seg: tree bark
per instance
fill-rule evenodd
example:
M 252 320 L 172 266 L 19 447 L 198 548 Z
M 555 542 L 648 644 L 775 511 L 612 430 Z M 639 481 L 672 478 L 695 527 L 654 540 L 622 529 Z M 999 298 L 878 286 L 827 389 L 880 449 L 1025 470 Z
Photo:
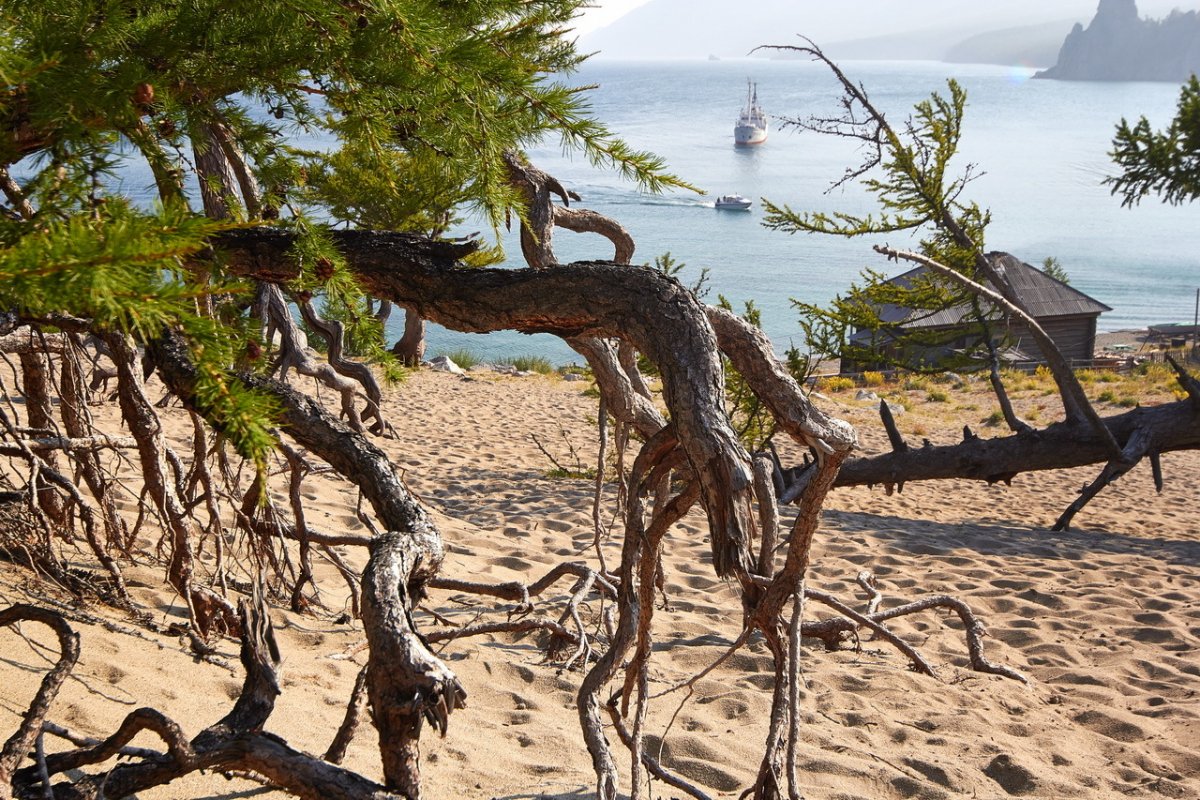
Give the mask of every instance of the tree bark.
M 541 270 L 455 269 L 452 246 L 420 244 L 401 234 L 359 231 L 334 231 L 332 237 L 365 288 L 371 295 L 414 307 L 425 318 L 465 332 L 484 332 L 501 329 L 552 333 L 566 338 L 584 336 L 626 339 L 660 368 L 664 387 L 663 395 L 691 466 L 699 480 L 711 529 L 715 568 L 721 577 L 749 567 L 748 534 L 753 528 L 750 460 L 722 411 L 724 377 L 716 352 L 716 340 L 702 305 L 679 282 L 648 269 L 590 261 Z M 213 241 L 223 250 L 230 268 L 254 276 L 258 264 L 268 261 L 277 275 L 294 237 L 283 231 L 260 229 L 228 232 Z
M 401 337 L 392 347 L 392 352 L 405 366 L 417 366 L 424 358 L 426 347 L 426 327 L 425 320 L 412 309 L 405 308 L 403 333 Z
M 1108 442 L 1097 436 L 1091 426 L 1063 422 L 1041 429 L 993 439 L 972 438 L 956 444 L 917 448 L 847 461 L 838 476 L 835 486 L 891 485 L 913 481 L 955 478 L 979 479 L 994 482 L 1008 480 L 1022 472 L 1078 467 L 1109 462 Z M 1165 452 L 1200 448 L 1200 416 L 1188 402 L 1181 401 L 1160 406 L 1140 408 L 1105 419 L 1106 426 L 1118 442 L 1125 443 L 1139 430 L 1146 432 L 1146 450 Z
M 379 735 L 386 787 L 416 800 L 420 793 L 418 739 L 424 720 L 444 734 L 450 712 L 464 705 L 466 694 L 451 670 L 430 649 L 416 630 L 411 614 L 413 605 L 424 597 L 425 585 L 439 570 L 444 554 L 441 535 L 429 514 L 409 491 L 383 450 L 327 413 L 316 401 L 268 378 L 246 377 L 247 385 L 274 397 L 283 411 L 279 427 L 299 444 L 330 464 L 339 473 L 358 486 L 387 531 L 371 539 L 370 556 L 362 578 L 362 616 L 370 650 L 368 665 L 368 690 Z M 183 342 L 173 334 L 154 342 L 153 353 L 161 376 L 175 394 L 201 413 L 193 391 L 195 375 Z

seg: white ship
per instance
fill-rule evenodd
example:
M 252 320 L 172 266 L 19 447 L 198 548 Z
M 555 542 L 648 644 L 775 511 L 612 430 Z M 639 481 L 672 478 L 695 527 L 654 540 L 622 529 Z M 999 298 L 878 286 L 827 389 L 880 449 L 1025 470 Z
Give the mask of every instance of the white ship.
M 740 210 L 747 210 L 751 207 L 752 203 L 750 199 L 738 194 L 732 195 L 723 195 L 717 198 L 714 204 L 715 209 Z
M 747 101 L 736 122 L 734 132 L 736 145 L 756 145 L 765 141 L 768 134 L 768 125 L 766 115 L 758 101 L 756 84 L 748 81 Z

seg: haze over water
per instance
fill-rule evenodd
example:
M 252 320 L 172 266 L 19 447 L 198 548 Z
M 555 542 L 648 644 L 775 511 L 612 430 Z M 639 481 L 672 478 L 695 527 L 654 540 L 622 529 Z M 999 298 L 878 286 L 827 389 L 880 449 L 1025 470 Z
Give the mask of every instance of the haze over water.
M 781 129 L 774 118 L 768 142 L 756 148 L 734 148 L 732 128 L 749 77 L 757 81 L 761 103 L 773 118 L 836 114 L 839 91 L 829 70 L 811 62 L 743 59 L 715 61 L 590 61 L 572 82 L 600 84 L 591 95 L 594 113 L 633 146 L 662 155 L 674 173 L 710 194 L 644 195 L 613 173 L 595 170 L 583 158 L 565 159 L 556 141 L 530 151 L 531 160 L 583 196 L 581 205 L 609 215 L 625 225 L 638 243 L 634 263 L 647 263 L 665 251 L 686 264 L 685 283 L 709 267 L 710 303 L 722 294 L 738 306 L 751 299 L 762 309 L 765 330 L 779 349 L 802 341 L 791 298 L 820 304 L 844 291 L 864 267 L 893 274 L 906 268 L 885 262 L 870 250 L 873 243 L 915 248 L 917 241 L 903 235 L 851 240 L 774 232 L 762 227 L 761 197 L 802 210 L 865 212 L 872 207 L 859 188 L 827 192 L 831 183 L 862 156 L 847 140 Z M 1191 319 L 1200 278 L 1200 206 L 1169 207 L 1150 197 L 1134 209 L 1123 208 L 1100 182 L 1115 170 L 1107 155 L 1117 121 L 1145 114 L 1157 128 L 1172 118 L 1180 87 L 1164 83 L 1084 83 L 1030 80 L 1031 69 L 929 62 L 844 62 L 849 77 L 862 83 L 893 124 L 901 124 L 914 105 L 954 77 L 967 89 L 968 103 L 957 171 L 973 162 L 982 173 L 963 196 L 992 211 L 987 248 L 1008 251 L 1034 265 L 1055 256 L 1070 275 L 1072 285 L 1115 309 L 1100 318 L 1101 331 Z M 430 334 L 430 353 L 466 346 L 488 356 L 539 352 L 559 361 L 574 355 L 554 337 L 504 334 L 485 337 L 434 330 Z M 554 246 L 561 261 L 611 257 L 611 248 L 603 239 L 557 231 Z M 752 212 L 714 211 L 713 196 L 734 191 L 755 199 Z M 513 267 L 521 263 L 514 233 L 505 240 Z

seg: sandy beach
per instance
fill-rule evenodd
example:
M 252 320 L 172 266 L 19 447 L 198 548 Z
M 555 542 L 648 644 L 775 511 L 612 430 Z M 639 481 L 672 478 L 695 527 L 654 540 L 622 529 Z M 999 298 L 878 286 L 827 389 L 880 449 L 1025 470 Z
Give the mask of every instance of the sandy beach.
M 1140 466 L 1078 514 L 1073 531 L 1053 534 L 1048 528 L 1096 469 L 1019 475 L 1011 487 L 962 482 L 914 483 L 892 497 L 877 488 L 834 491 L 815 548 L 810 584 L 863 608 L 867 599 L 854 580 L 863 569 L 875 574 L 886 607 L 935 593 L 964 599 L 986 624 L 988 657 L 1028 675 L 1029 684 L 969 671 L 961 623 L 935 610 L 895 622 L 895 630 L 934 663 L 939 678 L 916 675 L 899 653 L 864 633 L 859 646 L 826 653 L 819 641 L 805 641 L 801 778 L 808 800 L 916 798 L 1200 798 L 1200 453 L 1165 454 L 1166 490 L 1156 495 L 1147 466 Z M 437 519 L 448 546 L 443 575 L 489 582 L 535 579 L 562 561 L 594 561 L 590 481 L 547 478 L 551 465 L 532 437 L 560 460 L 596 461 L 596 401 L 581 384 L 548 377 L 457 376 L 423 369 L 387 394 L 397 438 L 378 440 Z M 423 772 L 426 798 L 582 798 L 594 795 L 594 778 L 574 707 L 581 674 L 547 662 L 540 634 L 478 636 L 437 645 L 468 691 L 467 707 L 453 715 L 447 737 L 426 736 Z M 82 659 L 49 718 L 84 735 L 106 737 L 134 707 L 153 706 L 194 734 L 226 712 L 242 685 L 235 640 L 220 640 L 215 657 L 199 661 L 169 626 L 185 619 L 177 598 L 164 588 L 162 569 L 147 557 L 126 573 L 134 597 L 149 613 L 148 626 L 97 603 L 78 604 L 12 564 L 0 563 L 0 602 L 57 603 L 69 611 L 82 640 Z M 735 797 L 752 783 L 762 751 L 773 679 L 765 645 L 756 641 L 692 687 L 656 700 L 646 728 L 664 763 L 717 797 Z M 340 723 L 363 657 L 360 623 L 345 620 L 347 589 L 331 565 L 320 562 L 321 605 L 305 615 L 273 610 L 284 658 L 284 687 L 268 729 L 309 753 L 323 753 Z M 662 692 L 690 678 L 719 657 L 740 633 L 742 611 L 736 588 L 714 577 L 703 514 L 695 510 L 667 535 L 664 607 L 656 616 L 651 688 Z M 899 428 L 915 441 L 956 441 L 965 423 L 986 436 L 1000 433 L 982 424 L 994 405 L 980 388 L 942 386 L 945 399 L 931 400 L 931 387 L 887 389 L 907 401 Z M 49 636 L 29 625 L 0 632 L 0 729 L 13 729 L 55 653 Z M 348 484 L 317 473 L 303 484 L 308 524 L 326 531 L 369 533 L 354 514 L 356 491 Z M 504 602 L 435 589 L 416 616 L 423 629 L 506 616 Z M 198 775 L 140 797 L 271 798 L 279 794 L 244 778 Z M 817 404 L 855 424 L 866 453 L 888 447 L 872 405 L 849 392 L 823 394 Z M 350 748 L 346 764 L 373 778 L 381 774 L 372 728 L 365 724 Z M 1029 387 L 1014 392 L 1019 412 L 1044 424 L 1054 417 L 1056 397 Z M 556 617 L 571 585 L 565 580 L 536 605 Z M 182 413 L 171 417 L 172 436 L 184 444 L 191 429 Z M 610 565 L 619 558 L 619 530 L 604 544 Z M 654 797 L 679 797 L 679 792 L 655 783 Z M 361 566 L 364 554 L 346 546 L 346 560 Z M 87 566 L 82 551 L 64 548 L 64 556 Z M 111 402 L 92 413 L 116 419 Z M 122 511 L 136 515 L 136 498 L 129 497 Z M 143 733 L 134 745 L 161 746 Z M 1142 403 L 1172 399 L 1168 390 Z

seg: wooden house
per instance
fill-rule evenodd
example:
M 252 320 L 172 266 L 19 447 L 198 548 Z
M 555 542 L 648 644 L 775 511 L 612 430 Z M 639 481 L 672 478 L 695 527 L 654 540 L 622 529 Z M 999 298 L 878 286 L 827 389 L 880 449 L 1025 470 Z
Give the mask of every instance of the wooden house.
M 1007 280 L 1023 306 L 1040 324 L 1068 361 L 1090 361 L 1093 357 L 1098 317 L 1111 308 L 1007 253 L 994 252 L 986 255 L 994 268 Z M 878 351 L 887 349 L 889 358 L 913 365 L 936 365 L 953 355 L 974 352 L 982 342 L 981 333 L 969 331 L 969 305 L 958 305 L 935 311 L 919 311 L 895 305 L 887 305 L 878 310 L 884 325 L 883 331 L 856 330 L 850 339 L 853 344 Z M 1002 360 L 1013 365 L 1033 365 L 1045 361 L 1026 324 L 992 308 L 995 316 L 990 325 L 992 338 L 998 345 Z M 903 331 L 919 331 L 927 344 L 900 352 L 894 336 Z M 927 274 L 926 267 L 919 267 L 889 280 L 906 287 L 919 277 Z M 842 372 L 855 372 L 879 368 L 881 364 L 859 363 L 843 360 Z

